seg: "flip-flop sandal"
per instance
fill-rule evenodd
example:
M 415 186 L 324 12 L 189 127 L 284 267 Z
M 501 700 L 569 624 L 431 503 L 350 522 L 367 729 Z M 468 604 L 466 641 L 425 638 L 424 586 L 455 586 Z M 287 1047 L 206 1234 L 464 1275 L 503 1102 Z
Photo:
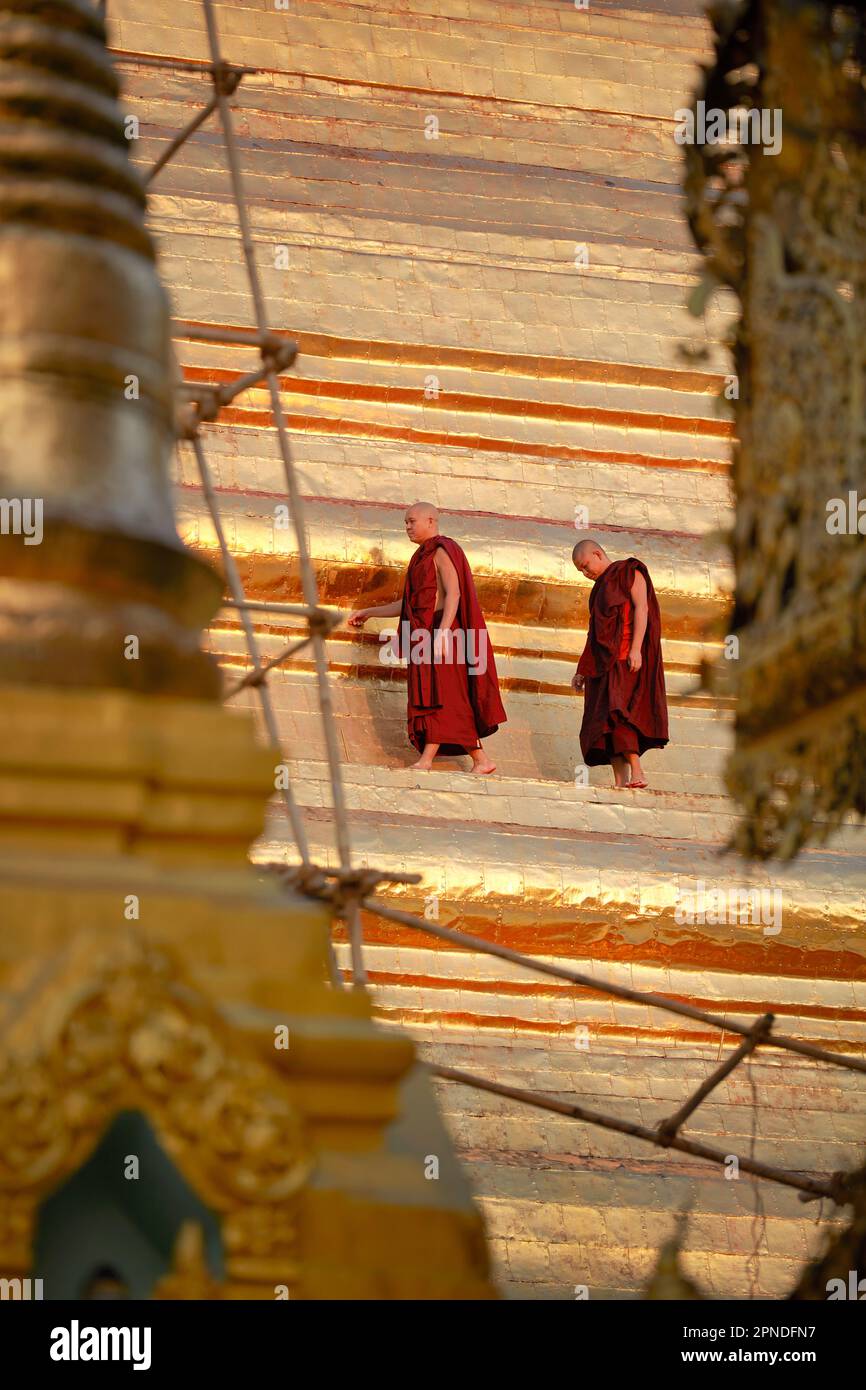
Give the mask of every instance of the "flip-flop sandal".
M 630 789 L 643 789 L 648 787 L 648 782 L 644 781 L 638 782 L 633 781 L 627 784 Z

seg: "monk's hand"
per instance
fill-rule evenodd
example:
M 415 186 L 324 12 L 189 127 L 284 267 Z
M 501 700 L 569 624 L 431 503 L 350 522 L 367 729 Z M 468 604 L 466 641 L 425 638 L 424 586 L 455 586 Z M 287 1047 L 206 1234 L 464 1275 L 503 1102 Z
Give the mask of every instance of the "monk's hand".
M 578 671 L 577 670 L 572 678 L 571 685 L 576 692 L 580 692 L 584 688 L 585 676 Z
M 348 619 L 348 625 L 353 628 L 362 628 L 364 625 L 369 615 L 369 609 L 363 608 L 351 614 Z
M 640 670 L 642 666 L 642 656 L 640 650 L 634 649 L 630 651 L 628 658 L 628 666 L 630 671 L 635 672 Z

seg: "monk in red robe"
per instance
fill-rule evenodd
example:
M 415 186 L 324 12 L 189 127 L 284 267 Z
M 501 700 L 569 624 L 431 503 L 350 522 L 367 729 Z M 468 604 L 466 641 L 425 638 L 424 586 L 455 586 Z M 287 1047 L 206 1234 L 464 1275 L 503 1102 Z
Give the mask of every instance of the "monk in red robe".
M 360 629 L 369 618 L 401 616 L 400 628 L 392 646 L 396 655 L 407 658 L 408 738 L 421 756 L 412 766 L 419 771 L 431 771 L 435 756 L 471 756 L 473 774 L 490 774 L 496 767 L 481 746 L 480 739 L 490 736 L 507 719 L 500 696 L 492 648 L 467 559 L 458 543 L 439 533 L 439 514 L 432 504 L 417 502 L 405 513 L 406 535 L 418 547 L 408 567 L 402 601 L 358 610 L 349 619 L 350 626 Z
M 584 692 L 584 708 L 580 739 L 585 765 L 612 764 L 616 787 L 642 788 L 648 786 L 639 756 L 649 748 L 662 748 L 668 743 L 668 718 L 661 644 L 661 614 L 647 566 L 634 557 L 613 562 L 597 542 L 587 539 L 574 546 L 573 561 L 580 573 L 594 581 L 589 601 L 590 618 L 587 642 L 572 681 L 573 689 Z

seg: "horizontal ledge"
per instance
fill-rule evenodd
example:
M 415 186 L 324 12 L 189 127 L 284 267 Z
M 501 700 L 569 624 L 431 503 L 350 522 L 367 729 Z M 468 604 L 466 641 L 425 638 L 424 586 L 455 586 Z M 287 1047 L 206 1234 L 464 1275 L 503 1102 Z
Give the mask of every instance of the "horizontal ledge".
M 306 378 L 282 372 L 279 386 L 288 395 L 337 402 L 349 408 L 358 402 L 479 416 L 487 420 L 496 416 L 538 420 L 560 424 L 592 424 L 623 432 L 640 430 L 683 435 L 694 438 L 733 440 L 734 432 L 732 421 L 598 405 L 577 405 L 560 401 L 530 399 L 524 396 L 504 396 L 443 389 L 434 399 L 426 399 L 424 385 L 406 386 Z M 202 368 L 185 366 L 183 384 L 188 390 L 200 385 L 219 392 L 226 403 L 256 381 L 224 368 Z M 716 470 L 729 468 L 726 460 L 707 460 L 706 464 Z M 280 344 L 283 352 L 292 345 Z
M 575 383 L 584 382 L 664 388 L 670 390 L 712 395 L 718 393 L 725 383 L 725 376 L 720 373 L 543 355 L 382 340 L 354 339 L 338 335 L 300 331 L 295 335 L 300 355 L 408 366 L 448 367 L 470 371 L 528 377 L 534 380 L 545 378 Z M 204 341 L 241 341 L 230 336 L 223 339 L 203 337 L 204 333 L 249 334 L 255 331 L 231 326 L 217 327 L 194 321 L 176 321 L 177 336 Z

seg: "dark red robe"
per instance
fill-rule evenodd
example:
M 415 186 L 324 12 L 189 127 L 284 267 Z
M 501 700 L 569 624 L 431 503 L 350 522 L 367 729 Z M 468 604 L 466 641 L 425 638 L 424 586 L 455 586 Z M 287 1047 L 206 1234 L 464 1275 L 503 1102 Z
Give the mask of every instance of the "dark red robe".
M 661 652 L 661 623 L 659 606 L 647 567 L 635 557 L 611 563 L 594 583 L 589 599 L 590 619 L 587 641 L 577 669 L 585 678 L 583 719 L 579 738 L 585 764 L 589 766 L 610 763 L 613 751 L 644 751 L 665 746 L 669 737 L 664 671 Z M 637 571 L 643 575 L 647 586 L 648 620 L 642 646 L 642 666 L 636 673 L 629 670 L 627 656 L 621 657 L 623 631 L 632 612 L 630 592 Z
M 507 719 L 501 699 L 493 652 L 468 561 L 461 547 L 454 540 L 437 534 L 418 547 L 407 569 L 396 650 L 409 661 L 407 673 L 407 720 L 409 740 L 420 753 L 428 743 L 438 743 L 440 755 L 457 756 L 479 747 L 479 740 L 495 732 Z M 437 592 L 435 553 L 442 546 L 456 568 L 461 593 L 452 629 L 456 637 L 443 661 L 432 660 L 432 635 L 441 623 L 442 610 L 436 608 Z M 414 655 L 424 655 L 420 634 L 427 631 L 428 660 L 416 660 Z

